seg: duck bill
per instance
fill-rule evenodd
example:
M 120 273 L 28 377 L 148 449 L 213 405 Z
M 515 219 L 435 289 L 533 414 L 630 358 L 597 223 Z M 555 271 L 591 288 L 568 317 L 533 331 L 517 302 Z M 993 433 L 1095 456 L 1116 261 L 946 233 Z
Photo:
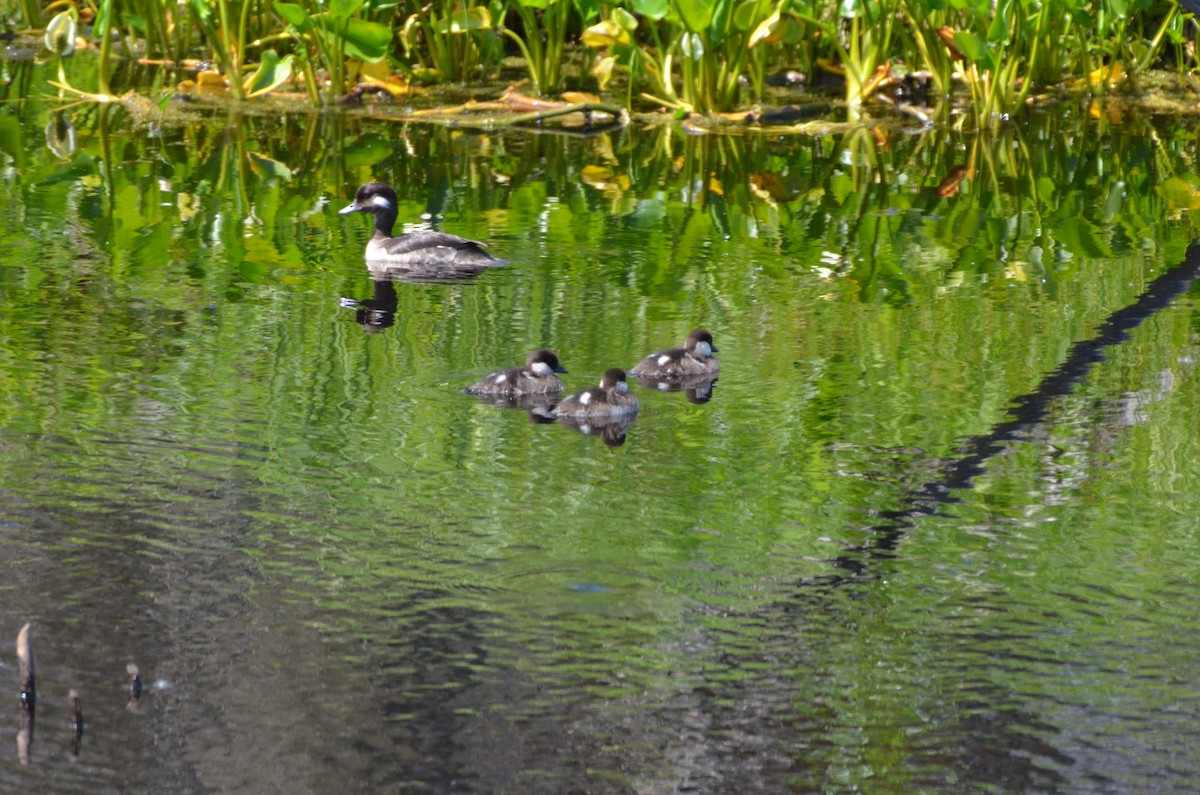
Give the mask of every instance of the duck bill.
M 356 203 L 358 202 L 352 202 L 351 204 L 339 210 L 339 214 L 348 214 L 361 211 L 364 209 Z

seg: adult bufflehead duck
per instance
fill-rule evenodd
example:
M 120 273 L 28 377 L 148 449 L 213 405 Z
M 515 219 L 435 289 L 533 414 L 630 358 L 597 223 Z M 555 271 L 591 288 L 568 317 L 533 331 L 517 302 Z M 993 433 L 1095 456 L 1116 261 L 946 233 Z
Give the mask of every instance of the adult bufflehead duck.
M 464 391 L 470 394 L 489 396 L 512 397 L 527 395 L 557 394 L 564 389 L 563 382 L 554 374 L 567 372 L 561 365 L 557 357 L 551 350 L 539 349 L 531 353 L 526 361 L 525 366 L 506 369 L 492 373 Z
M 436 269 L 441 268 L 458 273 L 467 270 L 477 271 L 490 266 L 507 264 L 484 250 L 485 244 L 451 234 L 427 230 L 421 230 L 393 237 L 392 230 L 398 214 L 396 193 L 389 185 L 370 181 L 359 188 L 351 204 L 340 210 L 339 214 L 362 212 L 374 215 L 375 233 L 366 246 L 365 255 L 368 263 L 383 266 L 406 266 Z
M 718 350 L 714 345 L 711 333 L 703 329 L 696 329 L 688 335 L 683 348 L 665 350 L 648 355 L 632 368 L 631 373 L 637 377 L 678 378 L 689 376 L 706 376 L 715 377 L 719 370 L 719 361 L 711 355 Z
M 604 374 L 598 387 L 590 387 L 567 397 L 555 407 L 554 413 L 555 417 L 577 418 L 609 418 L 638 413 L 639 406 L 637 398 L 628 391 L 625 371 L 619 368 L 609 368 Z

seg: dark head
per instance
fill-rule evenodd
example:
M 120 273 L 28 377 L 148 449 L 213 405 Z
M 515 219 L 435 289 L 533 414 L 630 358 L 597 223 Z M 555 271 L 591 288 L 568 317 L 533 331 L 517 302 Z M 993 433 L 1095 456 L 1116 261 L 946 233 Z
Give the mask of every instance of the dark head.
M 556 355 L 548 349 L 539 349 L 530 354 L 526 361 L 526 365 L 535 375 L 542 377 L 554 373 L 565 373 L 569 372 L 560 364 Z
M 376 228 L 389 237 L 397 214 L 397 198 L 393 189 L 384 183 L 376 182 L 368 182 L 357 189 L 353 202 L 340 210 L 338 214 L 347 214 L 357 212 L 364 212 L 374 215 Z
M 719 349 L 715 346 L 711 333 L 704 329 L 696 329 L 689 334 L 687 338 L 684 346 L 686 350 L 701 358 L 706 358 Z
M 619 368 L 609 368 L 604 374 L 600 383 L 601 388 L 607 390 L 616 388 L 617 391 L 624 392 L 628 391 L 628 386 L 626 382 L 626 372 Z

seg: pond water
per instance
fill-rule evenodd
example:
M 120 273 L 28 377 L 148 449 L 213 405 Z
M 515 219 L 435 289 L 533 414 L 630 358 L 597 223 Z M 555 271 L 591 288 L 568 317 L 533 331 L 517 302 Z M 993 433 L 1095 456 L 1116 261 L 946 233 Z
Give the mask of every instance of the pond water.
M 683 136 L 677 126 L 586 136 L 452 130 L 351 113 L 254 115 L 194 108 L 189 124 L 148 126 L 117 109 L 13 101 L 0 107 L 0 672 L 18 689 L 14 637 L 32 621 L 40 697 L 31 749 L 18 759 L 19 701 L 0 722 L 0 787 L 6 791 L 558 793 L 939 792 L 1200 792 L 1200 537 L 1200 389 L 1194 209 L 1200 184 L 1194 123 L 1061 107 L 993 136 L 887 127 L 821 136 Z M 633 383 L 642 410 L 620 443 L 467 397 L 458 390 L 546 345 L 558 351 L 573 391 L 702 327 L 712 329 L 723 366 L 711 393 L 662 392 Z M 468 280 L 373 282 L 363 263 L 368 220 L 336 213 L 371 178 L 396 186 L 402 222 L 483 239 L 510 264 Z M 87 728 L 75 750 L 65 694 L 79 690 Z M 124 669 L 138 663 L 148 690 L 131 705 Z

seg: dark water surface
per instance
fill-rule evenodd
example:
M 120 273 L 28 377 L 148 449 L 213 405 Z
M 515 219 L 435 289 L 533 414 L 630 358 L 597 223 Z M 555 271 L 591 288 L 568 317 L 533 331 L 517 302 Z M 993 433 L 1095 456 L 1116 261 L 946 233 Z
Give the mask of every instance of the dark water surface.
M 751 792 L 1200 792 L 1200 463 L 1197 289 L 1186 283 L 1056 392 L 1038 392 L 1073 349 L 1187 258 L 1200 182 L 1194 124 L 1148 117 L 1112 124 L 1067 107 L 994 137 L 888 129 L 819 137 L 686 137 L 670 127 L 591 137 L 467 133 L 343 115 L 255 116 L 198 111 L 193 124 L 154 131 L 115 108 L 69 110 L 75 146 L 45 105 L 0 106 L 0 662 L 13 694 L 0 725 L 0 790 L 72 792 L 746 793 Z M 643 409 L 621 446 L 477 401 L 457 390 L 545 344 L 560 353 L 571 390 L 674 344 L 699 325 L 714 331 L 723 368 L 708 402 L 634 385 Z M 398 187 L 402 220 L 486 240 L 510 265 L 465 281 L 373 283 L 363 264 L 367 220 L 336 215 L 358 184 L 375 177 Z M 17 761 L 16 632 L 32 621 L 41 695 L 29 762 Z M 65 695 L 80 690 L 87 727 L 75 759 Z M 135 660 L 150 690 L 129 709 L 124 668 Z M 359 326 L 353 303 L 376 300 L 375 326 Z M 1033 397 L 1040 414 L 996 436 Z M 957 465 L 982 450 L 972 479 L 953 480 Z

